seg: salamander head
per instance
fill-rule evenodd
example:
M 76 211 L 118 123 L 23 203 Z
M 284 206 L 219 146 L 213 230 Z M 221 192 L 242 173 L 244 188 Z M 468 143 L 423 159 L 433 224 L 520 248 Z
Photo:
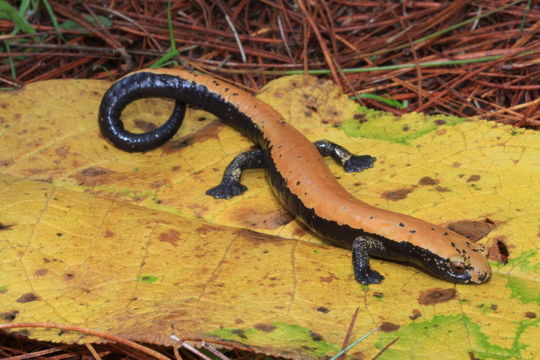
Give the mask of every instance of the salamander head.
M 480 284 L 486 282 L 491 277 L 491 270 L 487 258 L 487 252 L 484 246 L 471 241 L 457 234 L 453 233 L 443 239 L 433 241 L 433 248 L 427 252 L 434 256 L 427 255 L 420 258 L 421 266 L 433 275 L 442 279 L 453 282 L 463 284 Z

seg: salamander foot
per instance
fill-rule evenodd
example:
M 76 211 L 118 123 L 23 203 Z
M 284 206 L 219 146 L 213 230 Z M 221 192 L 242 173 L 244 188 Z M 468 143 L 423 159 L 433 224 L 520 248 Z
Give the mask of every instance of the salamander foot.
M 376 160 L 376 158 L 368 155 L 355 155 L 353 154 L 343 147 L 327 140 L 320 140 L 313 143 L 323 157 L 330 156 L 336 161 L 342 165 L 343 169 L 347 172 L 359 172 L 365 169 L 371 168 Z
M 225 170 L 220 184 L 217 186 L 208 190 L 206 194 L 212 196 L 217 199 L 228 199 L 243 194 L 248 188 L 240 183 L 241 176 L 244 170 L 251 169 L 265 168 L 265 152 L 259 148 L 255 150 L 251 150 L 237 155 Z
M 384 245 L 376 238 L 364 235 L 360 235 L 355 238 L 352 245 L 352 255 L 353 268 L 356 280 L 361 283 L 366 285 L 371 284 L 378 284 L 385 278 L 380 273 L 370 268 L 369 261 L 369 250 L 374 251 L 380 251 L 384 250 Z
M 362 284 L 366 285 L 373 284 L 377 284 L 381 282 L 385 277 L 378 272 L 374 270 L 371 269 L 366 272 L 360 271 L 355 271 L 355 279 Z
M 376 160 L 376 158 L 369 155 L 352 155 L 349 159 L 344 162 L 343 167 L 346 172 L 359 172 L 366 169 L 373 167 Z

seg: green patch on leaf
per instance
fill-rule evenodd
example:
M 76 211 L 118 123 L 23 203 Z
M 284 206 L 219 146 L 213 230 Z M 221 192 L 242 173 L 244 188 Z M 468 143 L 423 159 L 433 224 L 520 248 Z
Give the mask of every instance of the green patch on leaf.
M 538 285 L 538 281 L 516 276 L 500 274 L 507 279 L 506 286 L 511 290 L 511 297 L 518 299 L 522 303 L 535 303 L 540 305 L 540 289 Z M 521 253 L 517 256 L 510 258 L 507 264 L 495 263 L 492 264 L 495 269 L 507 268 L 508 269 L 518 269 L 519 271 L 534 274 L 540 274 L 540 262 L 534 260 L 538 255 L 538 251 L 534 249 L 530 249 Z
M 8 288 L 6 287 L 8 286 L 3 285 L 5 286 L 0 286 L 0 294 L 6 292 Z
M 481 331 L 481 327 L 465 315 L 453 315 L 449 316 L 435 316 L 431 320 L 422 322 L 414 322 L 406 326 L 402 326 L 399 330 L 387 333 L 381 332 L 375 346 L 380 350 L 392 341 L 399 338 L 397 342 L 380 355 L 380 360 L 389 359 L 410 359 L 411 349 L 415 349 L 416 360 L 433 359 L 430 349 L 434 343 L 446 343 L 449 338 L 453 338 L 452 342 L 461 343 L 464 347 L 453 349 L 457 352 L 452 357 L 466 359 L 474 357 L 481 359 L 492 359 L 501 360 L 521 358 L 520 351 L 529 346 L 520 342 L 520 338 L 527 328 L 537 324 L 539 319 L 516 322 L 517 327 L 513 335 L 512 347 L 506 348 L 492 344 L 487 336 Z
M 510 257 L 508 263 L 493 262 L 491 265 L 495 268 L 499 269 L 503 267 L 512 268 L 517 268 L 521 271 L 527 272 L 540 273 L 540 262 L 533 262 L 533 259 L 537 257 L 538 251 L 534 249 L 530 249 L 521 253 L 517 256 Z
M 388 141 L 394 143 L 410 145 L 412 141 L 436 130 L 440 127 L 444 125 L 454 126 L 466 120 L 458 117 L 440 115 L 428 117 L 422 114 L 416 113 L 407 114 L 401 117 L 396 117 L 388 113 L 371 110 L 359 105 L 357 108 L 357 113 L 366 117 L 360 116 L 363 120 L 360 121 L 354 118 L 344 121 L 341 125 L 346 134 L 351 137 L 362 137 Z
M 511 297 L 519 299 L 523 303 L 535 303 L 540 305 L 540 288 L 538 285 L 538 281 L 522 278 L 511 276 L 503 275 L 507 280 L 506 286 L 511 290 Z
M 138 277 L 138 281 L 143 282 L 149 283 L 152 284 L 157 282 L 158 281 L 158 277 L 151 275 L 141 275 Z
M 257 324 L 254 328 L 242 329 L 224 328 L 212 331 L 206 334 L 223 340 L 236 341 L 243 343 L 249 343 L 272 347 L 273 345 L 278 344 L 284 345 L 289 348 L 293 348 L 297 349 L 303 353 L 318 357 L 337 353 L 339 350 L 335 345 L 325 342 L 321 336 L 301 326 L 279 322 L 268 324 Z

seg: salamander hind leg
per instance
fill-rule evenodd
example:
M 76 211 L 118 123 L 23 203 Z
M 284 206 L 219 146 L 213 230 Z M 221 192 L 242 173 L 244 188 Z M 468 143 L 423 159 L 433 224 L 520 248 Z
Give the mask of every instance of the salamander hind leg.
M 232 162 L 226 167 L 221 183 L 217 186 L 208 190 L 206 194 L 212 196 L 217 199 L 229 199 L 235 196 L 240 195 L 246 191 L 247 187 L 239 182 L 243 171 L 248 169 L 265 168 L 265 154 L 263 150 L 252 150 L 240 154 L 234 158 Z
M 382 245 L 375 239 L 364 236 L 357 236 L 353 242 L 353 267 L 356 280 L 364 285 L 380 283 L 384 278 L 380 273 L 370 268 L 369 261 L 369 251 L 372 247 L 376 249 Z
M 372 167 L 376 159 L 377 158 L 367 155 L 355 155 L 351 153 L 343 147 L 327 140 L 319 140 L 314 143 L 322 156 L 331 156 L 336 161 L 340 163 L 346 172 L 358 172 Z

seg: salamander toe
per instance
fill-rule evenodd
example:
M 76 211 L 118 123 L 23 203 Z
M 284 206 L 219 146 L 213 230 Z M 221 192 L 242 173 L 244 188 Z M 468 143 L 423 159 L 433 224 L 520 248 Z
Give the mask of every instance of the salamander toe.
M 373 167 L 376 160 L 376 158 L 369 155 L 362 155 L 360 156 L 356 155 L 352 155 L 348 160 L 344 162 L 343 167 L 346 172 L 359 172 L 366 169 Z

